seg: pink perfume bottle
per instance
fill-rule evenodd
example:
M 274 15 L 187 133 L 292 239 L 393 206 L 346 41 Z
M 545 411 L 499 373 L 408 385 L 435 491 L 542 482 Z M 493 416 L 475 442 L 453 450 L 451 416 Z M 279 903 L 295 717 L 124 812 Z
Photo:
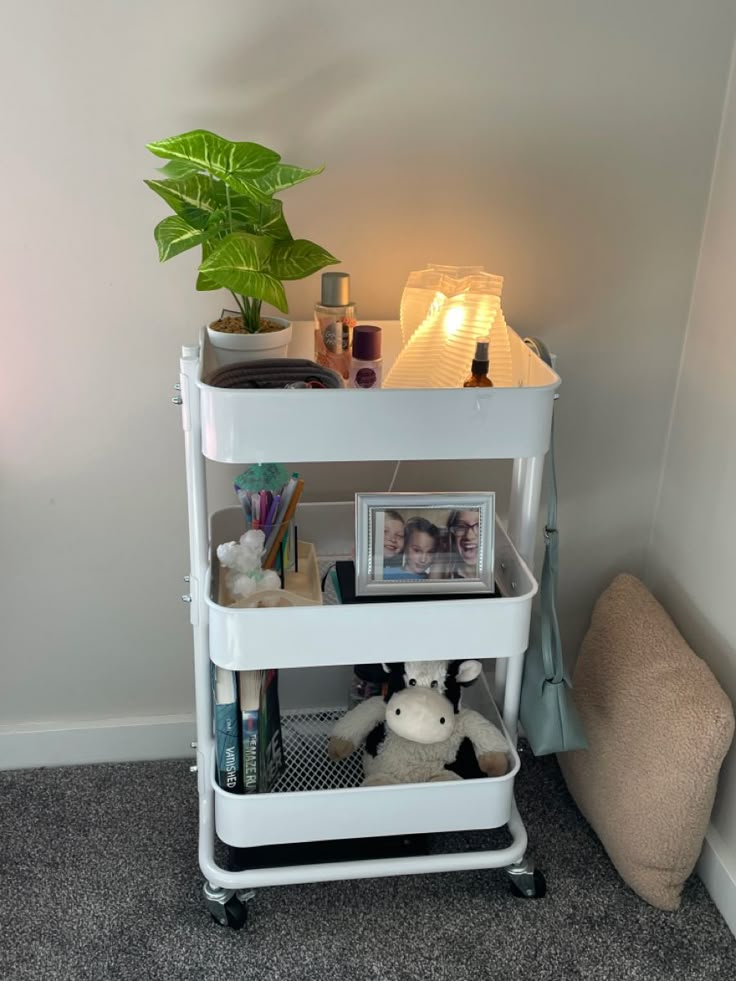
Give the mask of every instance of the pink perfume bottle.
M 326 272 L 321 276 L 321 302 L 315 305 L 315 361 L 319 364 L 338 372 L 344 379 L 348 379 L 350 371 L 352 330 L 355 325 L 355 306 L 350 299 L 350 277 L 348 273 Z

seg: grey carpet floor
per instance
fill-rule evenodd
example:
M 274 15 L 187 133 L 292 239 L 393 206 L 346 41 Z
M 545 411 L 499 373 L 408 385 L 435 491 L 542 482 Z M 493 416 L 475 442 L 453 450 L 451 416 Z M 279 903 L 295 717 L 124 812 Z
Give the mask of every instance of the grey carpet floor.
M 107 978 L 140 981 L 224 981 L 228 979 L 339 981 L 472 981 L 487 979 L 551 981 L 661 981 L 735 981 L 736 943 L 697 877 L 690 877 L 678 913 L 663 913 L 644 904 L 621 882 L 596 838 L 571 802 L 554 759 L 536 760 L 526 752 L 516 798 L 530 836 L 530 853 L 546 874 L 549 891 L 543 900 L 512 898 L 502 871 L 475 872 L 321 884 L 259 890 L 246 932 L 219 927 L 204 909 L 197 861 L 196 790 L 186 762 L 139 763 L 0 773 L 0 977 L 5 981 L 100 981 Z M 492 841 L 491 835 L 452 836 L 442 847 L 466 848 Z

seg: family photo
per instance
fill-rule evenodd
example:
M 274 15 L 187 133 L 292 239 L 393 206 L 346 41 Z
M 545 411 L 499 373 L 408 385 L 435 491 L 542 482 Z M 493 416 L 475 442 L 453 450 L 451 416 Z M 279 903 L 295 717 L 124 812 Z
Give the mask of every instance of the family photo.
M 373 517 L 375 523 L 374 544 L 374 578 L 384 581 L 478 579 L 478 564 L 481 517 L 479 508 L 448 511 L 444 509 L 425 508 L 421 509 L 375 509 Z
M 494 555 L 495 496 L 494 492 L 456 493 L 402 493 L 356 494 L 356 589 L 359 595 L 371 593 L 393 594 L 404 593 L 492 593 L 494 589 L 493 563 Z
M 361 595 L 374 594 L 395 595 L 402 593 L 438 593 L 457 594 L 494 592 L 495 493 L 491 492 L 397 493 L 356 494 L 356 594 Z

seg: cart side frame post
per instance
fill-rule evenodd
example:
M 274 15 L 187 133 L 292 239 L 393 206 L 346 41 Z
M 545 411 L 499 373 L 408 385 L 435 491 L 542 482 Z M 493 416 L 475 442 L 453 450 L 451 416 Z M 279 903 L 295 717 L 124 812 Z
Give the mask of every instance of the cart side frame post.
M 200 350 L 198 345 L 183 347 L 180 368 L 182 408 L 182 423 L 184 431 L 190 554 L 190 617 L 193 631 L 196 725 L 197 767 L 199 806 L 199 864 L 204 875 L 215 885 L 225 885 L 221 876 L 210 877 L 210 870 L 214 870 L 214 797 L 209 774 L 213 749 L 208 611 L 204 590 L 209 559 L 209 541 L 205 458 L 202 453 L 200 400 L 197 385 Z
M 514 459 L 508 521 L 508 536 L 527 565 L 534 573 L 534 555 L 544 468 L 545 455 Z M 494 695 L 497 703 L 502 709 L 505 724 L 516 745 L 518 737 L 518 714 L 524 663 L 524 655 L 511 659 L 497 659 L 494 666 Z

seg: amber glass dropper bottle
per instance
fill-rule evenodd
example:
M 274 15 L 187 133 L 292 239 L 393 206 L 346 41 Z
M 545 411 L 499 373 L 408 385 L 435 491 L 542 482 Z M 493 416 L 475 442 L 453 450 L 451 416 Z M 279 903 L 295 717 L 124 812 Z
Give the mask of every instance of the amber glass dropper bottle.
M 488 375 L 489 365 L 489 340 L 476 341 L 476 348 L 474 358 L 472 362 L 470 374 L 463 383 L 463 387 L 493 387 L 493 383 Z

